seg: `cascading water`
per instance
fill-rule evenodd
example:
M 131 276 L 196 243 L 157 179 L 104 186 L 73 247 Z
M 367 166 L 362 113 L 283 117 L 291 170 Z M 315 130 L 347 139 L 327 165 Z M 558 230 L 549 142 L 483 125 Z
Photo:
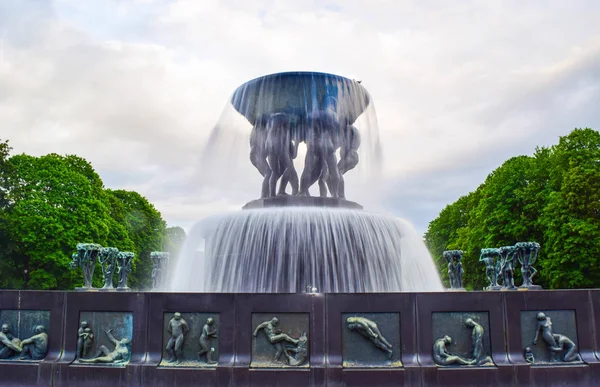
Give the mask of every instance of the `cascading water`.
M 183 253 L 186 269 L 179 272 L 174 288 L 180 291 L 193 289 L 200 291 L 233 292 L 279 292 L 296 293 L 315 288 L 320 292 L 380 292 L 440 290 L 437 272 L 425 247 L 417 233 L 408 223 L 392 217 L 356 210 L 309 207 L 304 208 L 293 207 L 241 211 L 211 218 L 196 225 L 191 231 Z
M 365 167 L 378 169 L 379 147 L 376 120 L 371 97 L 360 83 L 331 74 L 294 72 L 270 75 L 252 80 L 236 90 L 214 130 L 203 155 L 204 162 L 219 168 L 207 168 L 202 178 L 209 186 L 224 185 L 224 192 L 231 194 L 241 187 L 241 198 L 254 199 L 260 192 L 260 198 L 249 202 L 242 211 L 211 217 L 199 222 L 190 231 L 171 278 L 171 289 L 175 291 L 296 293 L 316 290 L 320 292 L 366 292 L 439 291 L 443 289 L 435 266 L 421 239 L 411 225 L 401 219 L 363 211 L 361 205 L 345 200 L 345 194 L 366 181 L 345 183 L 345 174 Z M 257 177 L 256 169 L 263 178 L 262 188 L 245 180 L 250 176 Z M 254 171 L 244 168 L 239 155 L 249 155 Z M 319 185 L 319 197 L 310 196 L 309 187 Z

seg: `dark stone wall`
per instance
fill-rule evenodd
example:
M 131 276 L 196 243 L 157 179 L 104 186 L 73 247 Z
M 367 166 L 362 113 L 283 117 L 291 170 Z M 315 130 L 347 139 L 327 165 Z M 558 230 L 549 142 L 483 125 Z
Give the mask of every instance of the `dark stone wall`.
M 31 311 L 44 311 L 37 316 L 48 321 L 49 353 L 43 361 L 0 360 L 0 386 L 286 386 L 580 386 L 598 386 L 600 378 L 600 290 L 577 290 L 573 291 L 466 292 L 377 294 L 229 294 L 0 291 L 0 318 L 10 319 L 11 324 L 35 325 Z M 180 312 L 190 326 L 190 333 L 186 338 L 186 356 L 193 357 L 202 325 L 208 316 L 218 316 L 217 364 L 213 366 L 165 366 L 165 344 L 168 339 L 165 327 L 174 312 Z M 566 335 L 576 343 L 582 362 L 528 364 L 523 357 L 523 347 L 529 345 L 535 335 L 535 316 L 540 311 L 552 318 L 555 332 Z M 77 331 L 83 318 L 94 322 L 94 333 L 99 340 L 94 349 L 102 344 L 110 347 L 103 330 L 111 328 L 117 340 L 131 333 L 131 359 L 121 366 L 74 364 L 77 342 Z M 301 331 L 308 335 L 308 362 L 299 368 L 268 367 L 268 361 L 275 351 L 262 331 L 255 339 L 251 334 L 258 324 L 273 317 L 279 317 L 281 332 L 297 338 Z M 463 324 L 467 317 L 475 318 L 484 328 L 484 351 L 493 361 L 493 366 L 438 366 L 433 363 L 432 348 L 436 338 L 448 334 L 456 341 L 448 349 L 468 357 L 470 332 Z M 355 332 L 346 331 L 347 317 L 364 317 L 376 323 L 394 349 L 390 360 L 366 338 Z M 535 359 L 546 360 L 543 343 L 534 348 Z M 19 311 L 24 312 L 27 317 L 18 322 Z

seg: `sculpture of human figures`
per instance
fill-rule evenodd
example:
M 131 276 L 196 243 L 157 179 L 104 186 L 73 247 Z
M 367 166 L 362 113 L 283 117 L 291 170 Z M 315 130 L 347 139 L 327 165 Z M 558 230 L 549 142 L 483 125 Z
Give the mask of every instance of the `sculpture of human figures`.
M 121 290 L 128 290 L 127 283 L 128 276 L 131 271 L 132 267 L 132 262 L 134 257 L 134 253 L 130 252 L 119 252 L 117 256 L 118 289 Z
M 500 255 L 499 249 L 493 248 L 485 248 L 481 250 L 479 261 L 484 263 L 486 267 L 486 276 L 490 284 L 486 289 L 489 290 L 497 290 L 501 288 L 498 284 L 498 276 L 500 272 L 500 263 L 498 259 L 494 259 Z
M 211 357 L 214 353 L 214 349 L 210 345 L 210 338 L 217 338 L 217 327 L 211 328 L 214 324 L 214 320 L 212 317 L 208 317 L 203 327 L 201 336 L 199 337 L 200 351 L 198 352 L 198 356 L 199 360 L 204 354 L 206 356 L 206 360 L 208 364 L 213 364 L 217 362 L 217 361 Z
M 553 336 L 555 341 L 557 345 L 556 352 L 564 351 L 565 353 L 563 357 L 562 361 L 569 362 L 582 361 L 581 357 L 577 351 L 576 344 L 570 339 L 566 336 L 561 334 L 554 334 Z
M 503 279 L 503 286 L 504 288 L 513 290 L 517 288 L 514 284 L 514 260 L 515 248 L 512 246 L 505 246 L 499 248 L 501 259 L 501 271 Z
M 251 162 L 263 177 L 263 181 L 261 193 L 261 198 L 267 198 L 269 195 L 269 182 L 271 174 L 271 169 L 267 161 L 266 141 L 267 135 L 267 131 L 266 126 L 268 118 L 269 117 L 263 116 L 256 120 L 250 135 L 250 158 Z
M 180 312 L 175 312 L 173 316 L 169 321 L 167 331 L 170 337 L 166 346 L 166 351 L 170 358 L 167 362 L 180 364 L 183 359 L 183 347 L 185 336 L 189 331 L 189 327 L 186 321 L 181 316 Z
M 447 260 L 448 264 L 448 271 L 450 282 L 450 289 L 463 289 L 463 277 L 464 271 L 462 263 L 462 259 L 463 251 L 459 250 L 450 250 L 443 252 L 443 257 Z
M 124 338 L 120 340 L 116 340 L 112 334 L 112 328 L 105 331 L 108 338 L 113 345 L 115 345 L 115 349 L 111 352 L 105 345 L 101 345 L 95 356 L 89 359 L 80 358 L 78 362 L 85 363 L 118 363 L 127 362 L 130 357 L 130 348 L 129 348 L 131 341 L 129 338 Z
M 444 251 L 443 253 L 443 257 L 448 263 L 448 272 L 449 278 L 450 288 L 453 288 L 454 286 L 456 276 L 455 273 L 454 266 L 452 258 L 453 258 L 451 252 L 449 251 Z
M 532 364 L 535 362 L 535 358 L 532 352 L 531 347 L 526 347 L 524 350 L 524 357 L 526 362 L 530 364 Z
M 21 342 L 22 350 L 20 359 L 23 360 L 31 359 L 32 360 L 39 360 L 44 359 L 46 355 L 48 350 L 48 335 L 45 331 L 45 327 L 42 325 L 38 325 L 33 329 L 34 334 L 31 338 L 26 339 Z
M 84 288 L 88 289 L 92 289 L 92 281 L 93 275 L 97 262 L 98 256 L 101 246 L 97 244 L 87 243 L 79 243 L 76 247 L 77 252 L 72 255 L 71 269 L 74 269 L 80 267 L 84 275 Z
M 447 346 L 453 343 L 451 337 L 447 335 L 443 337 L 438 339 L 434 342 L 433 349 L 433 359 L 436 364 L 445 366 L 448 365 L 458 364 L 459 365 L 471 365 L 475 364 L 476 360 L 468 360 L 456 355 L 454 355 L 448 352 Z
M 77 349 L 76 356 L 76 360 L 87 357 L 93 343 L 94 339 L 94 335 L 87 321 L 82 321 L 78 330 Z
M 345 198 L 345 185 L 343 175 L 350 170 L 356 167 L 359 161 L 358 149 L 361 143 L 361 138 L 357 128 L 352 125 L 347 125 L 344 129 L 341 136 L 340 159 L 337 165 L 340 174 L 339 187 L 339 198 Z
M 17 338 L 12 335 L 10 325 L 8 324 L 2 324 L 0 332 L 0 359 L 7 359 L 15 355 L 19 354 L 22 350 L 21 341 Z
M 521 286 L 523 288 L 541 288 L 537 285 L 533 285 L 532 278 L 536 275 L 537 271 L 533 266 L 537 258 L 541 246 L 535 242 L 520 242 L 515 244 L 516 255 L 521 266 L 521 270 L 523 282 Z
M 363 317 L 349 317 L 346 319 L 347 327 L 352 331 L 357 332 L 369 340 L 379 349 L 383 351 L 387 354 L 388 359 L 391 359 L 393 353 L 392 346 L 385 338 L 380 331 L 377 324 L 375 322 Z
M 541 332 L 542 339 L 546 344 L 551 354 L 551 361 L 560 361 L 559 353 L 565 350 L 565 355 L 563 358 L 563 362 L 582 361 L 577 351 L 575 343 L 566 336 L 558 334 L 554 334 L 552 326 L 551 318 L 547 316 L 542 311 L 537 314 L 536 334 L 532 344 L 536 345 L 538 341 L 540 333 Z
M 284 195 L 287 183 L 288 181 L 292 188 L 292 195 L 298 194 L 298 176 L 292 161 L 296 156 L 297 146 L 292 139 L 292 134 L 288 115 L 283 113 L 277 113 L 271 115 L 267 123 L 267 134 L 265 147 L 267 155 L 267 160 L 271 170 L 269 182 L 269 196 Z M 277 183 L 281 177 L 281 183 L 277 192 Z
M 299 340 L 293 338 L 288 335 L 284 333 L 277 333 L 277 326 L 279 321 L 275 316 L 269 321 L 263 322 L 257 326 L 253 333 L 253 337 L 257 337 L 259 331 L 263 329 L 265 333 L 269 342 L 276 348 L 276 352 L 274 357 L 274 361 L 278 361 L 280 357 L 284 350 L 282 343 L 287 342 L 297 345 Z
M 322 176 L 327 172 L 326 180 L 331 196 L 335 198 L 339 197 L 339 193 L 340 173 L 337 166 L 337 162 L 335 153 L 337 140 L 336 139 L 340 131 L 341 125 L 333 108 L 326 108 L 326 109 L 312 113 L 309 119 L 309 127 L 307 131 L 305 140 L 307 148 L 305 160 L 305 166 L 301 177 L 300 186 L 300 195 L 309 196 L 308 189 Z
M 119 251 L 117 248 L 111 247 L 104 247 L 99 250 L 98 258 L 101 265 L 102 270 L 104 278 L 104 285 L 102 289 L 114 289 L 113 282 L 113 278 L 116 262 L 116 258 Z
M 540 333 L 540 331 L 542 335 L 542 339 L 547 345 L 550 350 L 554 351 L 558 348 L 553 335 L 552 323 L 551 318 L 546 316 L 544 312 L 538 312 L 537 317 L 536 334 L 532 344 L 536 345 L 538 341 Z
M 308 358 L 308 351 L 307 344 L 308 340 L 307 337 L 306 332 L 303 332 L 299 338 L 298 343 L 296 347 L 286 348 L 284 351 L 285 355 L 288 360 L 288 364 L 292 366 L 299 366 L 305 363 Z
M 475 362 L 475 364 L 482 365 L 493 363 L 490 357 L 485 355 L 483 343 L 484 329 L 483 327 L 472 319 L 468 317 L 465 321 L 465 327 L 472 329 L 472 333 L 471 337 L 473 349 L 473 359 Z
M 150 256 L 154 263 L 154 266 L 152 272 L 152 278 L 153 282 L 152 289 L 155 290 L 159 290 L 163 288 L 166 279 L 168 263 L 170 258 L 170 253 L 166 252 L 151 252 Z

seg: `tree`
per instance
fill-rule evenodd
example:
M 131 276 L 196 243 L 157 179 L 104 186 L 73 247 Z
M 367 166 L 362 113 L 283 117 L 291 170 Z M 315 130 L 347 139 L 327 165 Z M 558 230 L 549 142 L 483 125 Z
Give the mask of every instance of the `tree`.
M 21 287 L 22 283 L 21 273 L 20 269 L 11 258 L 11 252 L 14 247 L 9 235 L 9 230 L 7 214 L 9 210 L 8 191 L 8 182 L 9 176 L 13 173 L 14 169 L 10 161 L 10 153 L 12 149 L 7 140 L 4 141 L 0 140 L 0 274 L 0 288 L 17 288 Z
M 75 274 L 69 268 L 72 253 L 77 243 L 88 242 L 105 243 L 109 234 L 110 219 L 103 192 L 100 178 L 86 161 L 75 156 L 61 156 L 54 154 L 37 157 L 22 154 L 9 158 L 15 172 L 8 177 L 7 194 L 10 209 L 5 213 L 9 237 L 14 245 L 11 257 L 13 263 L 22 275 L 22 287 L 36 289 L 71 289 L 78 281 Z
M 437 258 L 444 279 L 447 271 L 441 260 L 441 251 L 448 249 L 459 249 L 465 251 L 463 261 L 466 272 L 464 279 L 466 288 L 479 289 L 486 285 L 483 265 L 478 262 L 480 248 L 514 245 L 518 241 L 536 241 L 542 245 L 536 266 L 540 268 L 536 283 L 545 287 L 558 288 L 600 287 L 600 133 L 591 129 L 576 129 L 568 135 L 561 137 L 558 144 L 550 148 L 537 148 L 533 156 L 512 157 L 491 173 L 477 190 L 449 205 L 430 223 L 425 239 L 432 254 Z
M 549 279 L 550 285 L 554 288 L 598 287 L 600 283 L 600 133 L 590 129 L 579 129 L 560 139 L 559 144 L 553 147 L 554 159 L 551 183 L 554 190 L 551 194 L 542 219 L 547 226 L 545 238 L 548 259 L 541 261 L 540 265 Z
M 148 200 L 136 192 L 123 190 L 106 190 L 109 197 L 111 217 L 119 224 L 124 225 L 133 247 L 131 251 L 135 253 L 134 267 L 131 276 L 131 286 L 139 289 L 150 288 L 152 280 L 151 276 L 153 264 L 149 254 L 153 251 L 162 251 L 166 235 L 166 224 L 161 215 Z
M 166 237 L 165 247 L 166 251 L 170 252 L 172 259 L 176 258 L 179 254 L 181 248 L 186 238 L 186 234 L 183 228 L 177 226 L 172 227 L 168 227 L 166 230 Z

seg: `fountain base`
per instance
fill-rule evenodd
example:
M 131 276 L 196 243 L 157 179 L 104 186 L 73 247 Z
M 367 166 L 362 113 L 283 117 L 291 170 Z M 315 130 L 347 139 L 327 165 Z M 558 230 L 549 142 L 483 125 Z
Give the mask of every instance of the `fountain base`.
M 363 208 L 360 204 L 340 198 L 304 196 L 294 196 L 287 195 L 283 196 L 279 196 L 254 200 L 243 206 L 243 209 L 256 209 L 280 207 L 321 207 L 334 208 L 357 209 L 362 210 Z

